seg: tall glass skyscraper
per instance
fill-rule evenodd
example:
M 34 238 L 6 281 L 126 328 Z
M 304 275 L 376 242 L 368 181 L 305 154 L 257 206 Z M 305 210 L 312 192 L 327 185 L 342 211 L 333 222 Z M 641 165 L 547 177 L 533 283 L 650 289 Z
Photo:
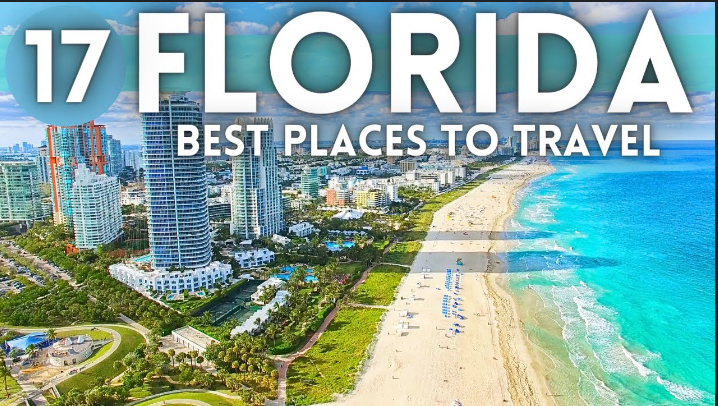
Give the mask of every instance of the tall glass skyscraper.
M 245 148 L 242 154 L 232 158 L 233 178 L 231 215 L 232 219 L 231 226 L 233 234 L 249 239 L 253 239 L 278 233 L 283 227 L 283 216 L 281 191 L 278 175 L 277 157 L 274 147 L 273 122 L 271 118 L 237 118 L 234 123 L 242 126 L 242 132 L 236 136 L 244 143 Z M 246 130 L 246 125 L 268 125 L 268 130 L 261 133 L 261 144 L 255 146 L 252 133 Z M 256 149 L 260 149 L 261 156 L 255 156 Z
M 65 224 L 71 229 L 73 225 L 71 194 L 71 190 L 74 179 L 75 170 L 79 164 L 84 164 L 94 172 L 98 174 L 106 174 L 109 165 L 106 161 L 108 136 L 104 125 L 97 125 L 93 121 L 75 126 L 60 127 L 51 125 L 46 128 L 50 178 L 52 186 L 53 217 L 56 224 Z
M 110 135 L 108 141 L 108 145 L 109 169 L 108 174 L 112 176 L 118 176 L 124 168 L 124 159 L 120 140 L 114 139 Z
M 318 169 L 314 167 L 304 166 L 301 176 L 301 191 L 304 196 L 311 198 L 317 198 L 319 190 L 319 184 Z
M 204 156 L 202 146 L 196 155 L 187 157 L 178 156 L 177 126 L 181 124 L 195 125 L 200 129 L 199 145 L 203 146 L 203 115 L 199 104 L 190 100 L 183 94 L 168 94 L 161 97 L 158 113 L 142 113 L 145 178 L 147 197 L 149 234 L 153 268 L 163 270 L 173 266 L 181 268 L 197 268 L 207 266 L 211 260 L 211 246 Z
M 45 215 L 42 204 L 42 196 L 40 188 L 41 179 L 39 178 L 37 166 L 34 162 L 22 161 L 16 161 L 12 162 L 0 162 L 0 221 L 7 221 L 16 220 L 29 221 L 43 219 Z

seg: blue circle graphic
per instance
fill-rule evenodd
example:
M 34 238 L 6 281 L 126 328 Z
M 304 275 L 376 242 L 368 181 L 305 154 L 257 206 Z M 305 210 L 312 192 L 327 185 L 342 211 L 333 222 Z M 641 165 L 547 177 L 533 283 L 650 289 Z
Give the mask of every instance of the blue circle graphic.
M 118 35 L 102 17 L 85 9 L 71 6 L 56 6 L 38 12 L 25 21 L 16 32 L 10 42 L 6 57 L 6 74 L 9 88 L 18 104 L 30 115 L 47 124 L 65 126 L 81 124 L 95 119 L 107 110 L 114 102 L 122 89 L 125 73 L 125 57 L 122 43 Z M 88 49 L 87 44 L 61 44 L 61 30 L 110 30 L 110 34 L 105 45 L 82 102 L 76 103 L 65 102 Z M 52 30 L 52 103 L 37 103 L 37 46 L 25 44 L 26 30 Z

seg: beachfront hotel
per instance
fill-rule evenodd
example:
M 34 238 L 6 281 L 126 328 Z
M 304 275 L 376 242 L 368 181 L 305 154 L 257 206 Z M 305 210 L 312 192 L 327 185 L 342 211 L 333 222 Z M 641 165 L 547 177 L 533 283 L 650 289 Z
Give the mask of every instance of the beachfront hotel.
M 199 130 L 199 144 L 203 146 L 203 114 L 198 103 L 190 100 L 183 94 L 163 94 L 160 99 L 158 113 L 142 113 L 143 147 L 148 225 L 153 269 L 163 270 L 173 266 L 181 268 L 206 268 L 211 262 L 211 243 L 204 158 L 202 151 L 193 156 L 178 156 L 178 146 L 177 127 L 181 124 L 195 125 Z
M 120 186 L 117 178 L 104 175 L 99 175 L 90 170 L 85 164 L 79 164 L 76 170 L 71 191 L 72 211 L 75 236 L 75 247 L 82 249 L 93 249 L 101 245 L 110 243 L 117 239 L 122 233 L 122 211 L 120 203 Z
M 42 196 L 40 188 L 41 180 L 35 163 L 27 161 L 0 162 L 0 221 L 30 221 L 43 219 L 45 215 L 42 204 Z
M 230 265 L 218 262 L 213 262 L 204 267 L 179 270 L 165 270 L 147 269 L 136 262 L 112 264 L 109 269 L 110 276 L 127 285 L 141 293 L 145 293 L 153 291 L 161 293 L 181 293 L 186 290 L 190 293 L 213 288 L 216 283 L 225 283 L 232 275 L 232 270 Z
M 279 183 L 277 159 L 274 147 L 273 122 L 271 118 L 237 118 L 233 124 L 242 125 L 242 130 L 235 136 L 244 142 L 245 150 L 241 155 L 232 158 L 232 169 L 233 175 L 231 217 L 231 232 L 246 239 L 256 239 L 262 237 L 268 237 L 281 231 L 284 225 L 281 187 Z M 267 125 L 269 130 L 261 132 L 260 145 L 255 145 L 252 133 L 246 130 L 246 125 Z M 260 156 L 254 156 L 258 148 Z

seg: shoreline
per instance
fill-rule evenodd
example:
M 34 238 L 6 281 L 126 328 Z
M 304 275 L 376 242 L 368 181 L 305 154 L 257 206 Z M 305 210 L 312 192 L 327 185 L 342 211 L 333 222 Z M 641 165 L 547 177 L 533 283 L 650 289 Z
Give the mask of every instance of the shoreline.
M 352 392 L 340 396 L 330 404 L 343 405 L 390 404 L 399 405 L 449 405 L 455 398 L 467 405 L 553 405 L 544 380 L 528 349 L 513 298 L 497 284 L 495 271 L 503 270 L 496 262 L 497 237 L 504 229 L 504 223 L 514 212 L 514 195 L 532 180 L 553 170 L 545 160 L 529 157 L 491 175 L 486 181 L 463 196 L 447 204 L 435 213 L 421 250 L 397 291 L 395 300 L 387 309 Z M 447 268 L 456 269 L 459 257 L 463 261 L 460 295 L 462 320 L 442 317 L 440 308 L 443 295 L 448 293 L 443 287 Z M 456 322 L 460 323 L 460 333 L 451 335 L 447 332 Z M 397 330 L 396 325 L 408 321 L 408 328 Z M 431 271 L 426 276 L 422 270 L 428 267 Z M 412 318 L 405 318 L 405 312 L 411 314 Z
M 523 325 L 518 310 L 518 303 L 509 290 L 505 283 L 508 264 L 499 258 L 498 253 L 507 253 L 517 244 L 512 240 L 503 240 L 493 237 L 488 254 L 490 259 L 484 277 L 489 294 L 495 306 L 499 306 L 502 310 L 494 312 L 498 326 L 510 326 L 506 329 L 498 327 L 500 347 L 503 357 L 509 361 L 504 364 L 509 382 L 509 391 L 515 405 L 557 404 L 551 395 L 547 375 L 529 347 L 530 341 L 523 329 Z M 518 208 L 515 203 L 517 192 L 525 188 L 532 182 L 541 177 L 546 176 L 554 172 L 554 168 L 547 163 L 549 169 L 528 177 L 511 193 L 506 206 L 506 212 L 495 220 L 492 230 L 497 233 L 506 232 L 508 223 L 515 214 Z M 543 401 L 537 404 L 536 397 Z

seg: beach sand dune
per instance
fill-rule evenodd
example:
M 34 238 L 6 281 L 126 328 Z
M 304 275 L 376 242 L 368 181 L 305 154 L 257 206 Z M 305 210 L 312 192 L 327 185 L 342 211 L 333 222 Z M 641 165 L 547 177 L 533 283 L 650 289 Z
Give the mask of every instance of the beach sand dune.
M 356 390 L 332 403 L 338 405 L 450 405 L 456 398 L 464 405 L 546 405 L 552 403 L 531 360 L 511 297 L 494 280 L 502 269 L 493 252 L 507 248 L 499 240 L 505 219 L 513 212 L 513 194 L 530 180 L 551 170 L 547 162 L 534 158 L 528 158 L 492 175 L 490 179 L 464 196 L 448 204 L 436 213 L 427 237 L 409 273 L 399 288 L 396 299 L 386 313 Z M 456 309 L 465 319 L 442 316 L 442 299 L 450 294 L 450 312 L 455 301 L 458 305 Z M 459 300 L 454 300 L 455 269 L 461 269 Z M 451 292 L 445 288 L 447 269 L 452 269 Z M 455 328 L 458 323 L 459 334 L 450 333 L 449 328 Z M 402 317 L 406 310 L 412 317 Z M 464 265 L 457 265 L 457 259 L 461 259 Z M 403 321 L 404 329 L 397 328 Z

